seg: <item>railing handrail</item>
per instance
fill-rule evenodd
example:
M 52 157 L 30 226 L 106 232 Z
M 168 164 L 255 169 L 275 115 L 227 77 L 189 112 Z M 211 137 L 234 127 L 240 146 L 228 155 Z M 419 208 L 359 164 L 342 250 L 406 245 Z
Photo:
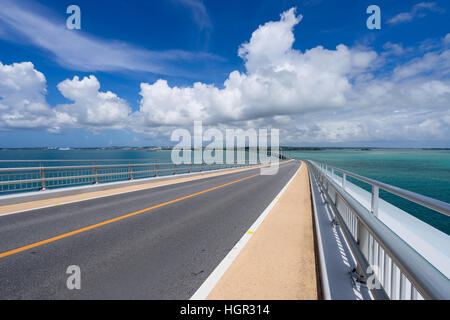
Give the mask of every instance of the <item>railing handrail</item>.
M 365 207 L 346 192 L 346 190 L 335 181 L 323 168 L 313 161 L 307 161 L 317 170 L 322 173 L 333 187 L 336 192 L 340 194 L 341 198 L 349 205 L 356 214 L 359 220 L 382 247 L 385 252 L 389 253 L 391 258 L 425 298 L 432 299 L 450 299 L 450 288 L 448 285 L 448 278 L 440 271 L 378 219 Z M 360 176 L 344 170 L 338 169 L 343 173 L 355 175 L 363 178 L 367 181 L 377 181 Z M 330 166 L 326 168 L 339 169 Z
M 64 186 L 76 184 L 88 184 L 92 182 L 96 184 L 106 182 L 104 178 L 112 177 L 119 177 L 119 180 L 131 180 L 148 178 L 141 175 L 153 173 L 154 177 L 158 177 L 162 172 L 172 172 L 174 175 L 185 171 L 191 173 L 197 171 L 201 172 L 220 169 L 245 167 L 255 165 L 261 165 L 261 163 L 254 164 L 250 163 L 214 163 L 210 164 L 206 163 L 183 163 L 179 164 L 169 163 L 156 162 L 152 163 L 103 164 L 82 165 L 76 166 L 71 165 L 65 166 L 52 166 L 0 168 L 0 192 L 18 191 L 35 189 L 44 190 L 50 187 L 59 187 L 63 184 L 49 185 L 49 183 L 56 183 L 63 182 Z M 94 181 L 78 181 L 84 179 L 91 179 Z M 127 175 L 127 179 L 122 177 Z M 11 180 L 2 178 L 11 178 Z M 101 182 L 99 178 L 102 178 Z
M 346 175 L 374 186 L 411 201 L 443 214 L 450 216 L 450 203 L 442 201 L 426 196 L 391 185 L 369 178 L 359 175 L 349 171 L 325 164 L 328 169 L 332 169 L 335 171 L 343 173 Z M 318 162 L 313 161 L 309 161 L 315 164 Z
M 22 183 L 39 183 L 44 180 L 47 182 L 57 181 L 72 180 L 100 177 L 108 177 L 125 175 L 131 173 L 127 171 L 126 172 L 101 173 L 82 175 L 65 176 L 55 177 L 49 177 L 32 179 L 10 180 L 0 180 L 0 186 L 5 185 L 10 185 Z M 175 167 L 177 168 L 171 167 L 173 168 L 163 168 L 165 169 L 158 168 L 158 172 L 164 172 L 168 171 L 173 172 L 187 170 L 190 168 L 180 167 Z M 144 173 L 155 172 L 155 170 L 143 170 L 139 171 L 132 172 L 135 174 L 140 174 Z
M 135 167 L 139 166 L 139 167 L 168 165 L 173 166 L 173 163 L 132 163 L 130 164 L 122 164 L 100 165 L 96 164 L 92 165 L 68 166 L 62 166 L 44 167 L 46 166 L 38 167 L 18 167 L 4 168 L 0 168 L 0 173 L 5 172 L 29 171 L 50 170 L 69 170 L 67 169 L 73 170 L 80 169 L 109 168 L 126 167 L 126 168 L 130 167 Z M 186 165 L 191 165 L 189 164 L 179 164 L 179 166 Z M 198 165 L 206 165 L 206 163 L 201 164 L 195 164 Z
M 15 163 L 36 162 L 111 162 L 138 161 L 144 161 L 151 160 L 155 161 L 155 159 L 147 159 L 141 158 L 143 159 L 136 158 L 138 159 L 10 159 L 12 160 L 4 159 L 0 159 L 0 163 Z

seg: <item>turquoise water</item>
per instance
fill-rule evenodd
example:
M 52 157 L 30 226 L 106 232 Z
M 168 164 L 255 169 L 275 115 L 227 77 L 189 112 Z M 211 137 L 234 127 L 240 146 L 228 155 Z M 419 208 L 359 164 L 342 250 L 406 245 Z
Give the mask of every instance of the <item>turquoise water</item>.
M 81 160 L 75 164 L 77 165 L 86 164 L 92 164 L 91 160 L 95 160 L 97 163 L 103 160 L 114 160 L 113 163 L 144 162 L 151 163 L 155 162 L 164 163 L 171 163 L 171 150 L 165 150 L 156 151 L 146 150 L 69 150 L 65 151 L 59 150 L 29 150 L 0 150 L 0 160 L 37 160 L 32 165 L 41 164 L 45 166 L 52 165 L 68 165 L 68 163 L 60 162 L 47 162 L 44 160 Z M 14 166 L 25 166 L 31 166 L 30 163 L 23 162 L 21 163 L 15 163 Z M 0 167 L 11 167 L 12 163 L 0 162 Z M 249 159 L 248 152 L 245 152 L 246 160 Z M 224 160 L 227 154 L 223 152 Z M 192 152 L 192 159 L 194 156 L 194 152 Z
M 450 150 L 385 150 L 379 149 L 367 151 L 355 150 L 336 150 L 331 149 L 318 151 L 282 152 L 292 157 L 319 161 L 392 185 L 450 203 Z M 381 197 L 445 233 L 450 234 L 450 218 L 385 192 L 380 192 Z M 368 185 L 350 180 L 367 190 L 369 190 Z
M 97 182 L 102 183 L 152 177 L 156 175 L 165 176 L 177 173 L 197 172 L 207 169 L 203 166 L 200 166 L 201 158 L 193 161 L 192 165 L 182 164 L 175 167 L 172 163 L 172 151 L 128 150 L 29 150 L 0 150 L 0 167 L 19 168 L 27 167 L 35 169 L 23 171 L 19 169 L 0 174 L 0 182 L 9 181 L 29 181 L 25 183 L 0 183 L 0 194 L 7 194 L 30 191 L 38 191 L 44 187 L 50 189 L 71 186 L 92 184 Z M 92 167 L 80 168 L 69 168 L 63 171 L 55 170 L 48 167 L 92 166 L 93 165 L 99 166 L 95 171 Z M 253 153 L 251 159 L 248 152 L 244 152 L 245 161 L 253 160 L 257 161 L 257 154 Z M 158 166 L 151 165 L 135 167 L 132 171 L 127 165 L 132 163 L 137 164 L 158 164 Z M 222 163 L 207 167 L 208 170 L 215 170 L 223 168 Z M 36 180 L 40 179 L 43 173 L 48 179 L 45 184 Z M 107 165 L 124 165 L 120 168 L 111 169 Z M 196 152 L 191 152 L 191 160 L 198 156 Z M 46 171 L 41 171 L 39 167 L 46 167 Z M 224 160 L 228 156 L 223 152 Z M 237 151 L 233 155 L 236 161 Z M 74 177 L 68 180 L 63 177 Z M 58 178 L 56 181 L 51 178 Z
M 57 150 L 0 150 L 0 160 L 38 160 L 43 161 L 46 165 L 45 160 L 117 160 L 117 162 L 121 162 L 125 160 L 141 161 L 152 160 L 156 162 L 171 162 L 171 151 L 156 151 L 134 150 L 69 150 L 65 151 Z M 11 163 L 0 163 L 0 167 L 10 167 Z

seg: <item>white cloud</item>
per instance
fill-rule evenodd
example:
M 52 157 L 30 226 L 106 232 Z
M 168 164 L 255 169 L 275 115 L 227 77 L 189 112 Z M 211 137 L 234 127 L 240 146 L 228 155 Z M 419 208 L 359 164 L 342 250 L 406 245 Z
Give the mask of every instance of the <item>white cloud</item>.
M 446 36 L 439 46 L 418 57 L 422 49 L 405 48 L 395 44 L 385 44 L 385 52 L 378 56 L 374 51 L 340 45 L 332 50 L 319 46 L 303 52 L 293 49 L 294 39 L 293 28 L 302 20 L 292 9 L 282 14 L 279 21 L 266 23 L 255 31 L 248 42 L 240 46 L 239 53 L 245 64 L 245 72 L 232 71 L 221 87 L 199 82 L 187 87 L 171 87 L 166 80 L 161 79 L 152 84 L 142 83 L 140 87 L 141 101 L 139 110 L 132 113 L 126 101 L 111 92 L 101 92 L 99 81 L 94 76 L 68 79 L 58 85 L 59 92 L 74 103 L 50 107 L 45 100 L 46 84 L 45 78 L 30 62 L 5 66 L 0 63 L 0 128 L 46 128 L 51 131 L 59 131 L 69 128 L 83 128 L 97 131 L 105 128 L 124 129 L 145 133 L 152 139 L 167 140 L 172 129 L 181 126 L 190 128 L 194 120 L 203 120 L 207 126 L 243 128 L 281 128 L 281 143 L 325 143 L 330 142 L 447 140 L 450 135 L 450 52 L 446 49 Z M 387 54 L 396 67 L 391 71 L 384 70 Z M 405 64 L 403 52 L 417 56 Z
M 443 39 L 445 45 L 449 45 L 450 43 L 450 33 L 449 33 L 444 37 L 444 41 Z
M 141 110 L 134 116 L 142 116 L 147 126 L 191 125 L 193 120 L 202 120 L 208 124 L 248 127 L 277 126 L 284 128 L 282 138 L 293 143 L 320 141 L 324 142 L 367 141 L 446 139 L 449 135 L 448 123 L 450 99 L 450 83 L 447 78 L 450 61 L 450 56 L 447 50 L 431 51 L 404 64 L 398 63 L 392 74 L 381 73 L 375 77 L 373 67 L 383 67 L 384 58 L 372 51 L 349 48 L 341 44 L 334 50 L 327 50 L 320 46 L 303 52 L 293 49 L 294 38 L 293 29 L 301 20 L 292 9 L 282 14 L 280 21 L 267 23 L 256 30 L 249 41 L 239 48 L 239 55 L 245 61 L 246 73 L 235 71 L 230 74 L 222 89 L 201 82 L 185 88 L 170 87 L 164 79 L 151 84 L 141 83 Z M 413 48 L 404 49 L 401 45 L 389 43 L 384 46 L 386 51 L 383 55 L 402 56 L 405 52 L 412 53 Z
M 149 72 L 158 74 L 192 76 L 188 71 L 172 66 L 180 61 L 201 61 L 202 59 L 215 60 L 220 58 L 208 53 L 194 53 L 180 50 L 158 51 L 151 51 L 133 46 L 123 42 L 100 39 L 89 35 L 82 30 L 78 31 L 69 30 L 64 26 L 65 22 L 61 17 L 53 15 L 34 3 L 31 11 L 29 6 L 21 5 L 15 1 L 3 0 L 0 12 L 0 28 L 8 29 L 8 32 L 0 32 L 0 37 L 12 41 L 18 41 L 34 45 L 51 53 L 53 58 L 63 67 L 75 70 L 92 72 L 97 71 L 130 71 Z
M 411 109 L 394 112 L 366 113 L 346 112 L 336 114 L 331 118 L 323 114 L 317 115 L 313 118 L 301 119 L 293 117 L 291 121 L 291 125 L 285 125 L 284 129 L 286 135 L 291 135 L 286 143 L 300 144 L 321 143 L 367 142 L 418 141 L 447 140 L 450 133 L 449 126 L 449 121 L 450 113 L 447 109 L 441 110 L 416 111 Z
M 203 0 L 171 0 L 181 4 L 190 9 L 193 15 L 194 20 L 201 30 L 202 29 L 210 29 L 212 26 L 210 18 L 208 14 L 205 6 Z
M 11 65 L 3 65 L 0 61 L 0 128 L 43 128 L 49 126 L 49 117 L 52 113 L 50 107 L 46 101 L 46 80 L 44 75 L 40 72 L 34 69 L 34 65 L 30 62 L 20 63 L 15 63 Z
M 416 77 L 419 75 L 427 75 L 432 74 L 435 78 L 438 74 L 442 76 L 450 73 L 450 50 L 445 50 L 441 52 L 428 52 L 422 57 L 417 58 L 405 64 L 399 66 L 395 68 L 393 75 L 394 79 L 401 79 L 405 78 Z
M 66 80 L 58 84 L 58 88 L 64 97 L 73 101 L 73 104 L 59 105 L 54 109 L 59 125 L 68 125 L 76 127 L 122 128 L 126 122 L 131 111 L 126 101 L 120 98 L 115 94 L 109 91 L 105 92 L 100 92 L 100 84 L 96 77 L 91 75 L 90 77 L 85 77 L 81 80 L 76 76 L 71 80 Z
M 100 84 L 95 76 L 86 77 L 81 80 L 75 76 L 72 81 L 68 79 L 58 84 L 58 88 L 64 97 L 75 102 L 71 104 L 64 104 L 51 108 L 46 101 L 46 80 L 44 75 L 35 69 L 31 62 L 26 62 L 7 65 L 0 64 L 0 129 L 37 129 L 44 128 L 52 132 L 58 132 L 63 129 L 74 128 L 100 129 L 107 128 L 122 128 L 126 125 L 131 110 L 126 101 L 111 92 L 99 92 Z
M 391 43 L 393 42 L 388 42 L 384 44 L 383 49 L 385 50 L 384 54 L 387 55 L 392 55 L 399 56 L 405 53 L 405 50 L 401 44 Z
M 163 125 L 182 125 L 190 123 L 194 120 L 201 120 L 211 124 L 227 121 L 252 119 L 269 116 L 311 112 L 320 109 L 331 109 L 345 106 L 345 96 L 351 89 L 350 79 L 356 75 L 366 71 L 377 56 L 375 52 L 351 49 L 341 44 L 334 50 L 328 50 L 320 46 L 303 53 L 292 48 L 294 41 L 293 28 L 301 21 L 301 16 L 296 16 L 295 9 L 282 13 L 280 21 L 267 23 L 256 30 L 249 41 L 240 47 L 239 54 L 245 62 L 246 74 L 235 71 L 231 72 L 222 89 L 202 83 L 196 83 L 191 87 L 180 88 L 170 87 L 164 79 L 151 84 L 143 83 L 141 89 L 142 100 L 140 110 L 147 123 Z
M 433 2 L 422 2 L 413 6 L 413 8 L 408 12 L 403 12 L 398 14 L 387 21 L 387 23 L 395 25 L 396 24 L 411 22 L 414 18 L 418 17 L 420 18 L 425 16 L 427 11 L 436 12 L 443 12 L 443 9 L 441 9 Z

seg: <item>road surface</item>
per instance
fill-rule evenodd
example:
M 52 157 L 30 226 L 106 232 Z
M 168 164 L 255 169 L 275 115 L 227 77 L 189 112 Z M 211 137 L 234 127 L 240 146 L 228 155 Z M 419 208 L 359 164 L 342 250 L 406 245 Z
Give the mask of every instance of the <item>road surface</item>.
M 298 169 L 300 162 L 295 161 L 283 164 L 276 176 L 261 176 L 257 169 L 144 190 L 4 216 L 0 218 L 0 299 L 189 299 L 285 185 Z M 79 266 L 81 271 L 81 290 L 68 290 L 66 283 L 68 277 L 67 268 L 73 265 Z

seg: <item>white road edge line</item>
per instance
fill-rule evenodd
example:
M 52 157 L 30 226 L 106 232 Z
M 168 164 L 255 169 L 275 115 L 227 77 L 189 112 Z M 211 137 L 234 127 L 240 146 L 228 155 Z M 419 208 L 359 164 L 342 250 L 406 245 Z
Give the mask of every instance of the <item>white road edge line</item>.
M 191 300 L 205 300 L 228 269 L 233 262 L 237 257 L 242 250 L 250 239 L 254 233 L 265 219 L 275 205 L 279 200 L 282 195 L 291 183 L 303 165 L 304 163 L 303 161 L 300 166 L 292 177 L 275 198 L 269 205 L 262 213 L 253 224 L 219 264 L 203 283 L 190 299 Z

